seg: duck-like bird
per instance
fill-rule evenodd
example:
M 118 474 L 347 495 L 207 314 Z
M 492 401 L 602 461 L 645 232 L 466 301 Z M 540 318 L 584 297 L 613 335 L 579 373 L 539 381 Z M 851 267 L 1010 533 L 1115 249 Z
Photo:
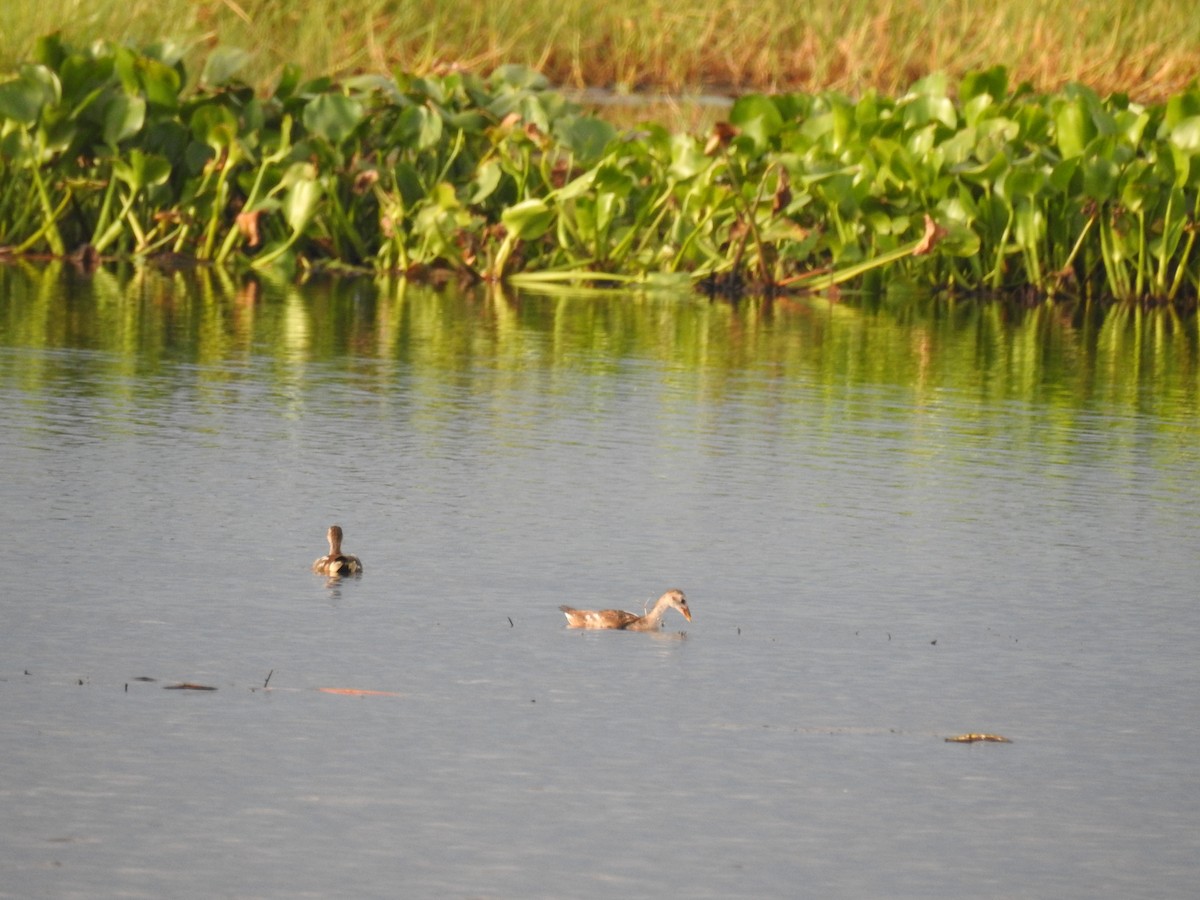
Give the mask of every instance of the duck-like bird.
M 357 575 L 363 573 L 363 567 L 360 560 L 355 556 L 342 553 L 341 546 L 343 535 L 342 527 L 335 524 L 329 527 L 327 537 L 330 547 L 330 553 L 314 561 L 312 568 L 314 573 L 332 576 L 351 575 Z
M 640 615 L 620 610 L 579 610 L 566 605 L 558 607 L 566 616 L 568 627 L 574 628 L 627 630 L 638 631 L 656 631 L 660 629 L 663 616 L 669 608 L 677 609 L 688 622 L 692 617 L 683 590 L 673 589 L 663 594 L 646 614 Z

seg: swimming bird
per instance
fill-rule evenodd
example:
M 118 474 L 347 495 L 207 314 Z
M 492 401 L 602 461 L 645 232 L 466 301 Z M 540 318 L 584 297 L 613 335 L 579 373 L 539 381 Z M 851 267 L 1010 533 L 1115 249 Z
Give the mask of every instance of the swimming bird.
M 613 609 L 601 610 L 579 610 L 566 605 L 558 607 L 566 616 L 569 627 L 574 628 L 631 630 L 636 631 L 656 631 L 660 629 L 663 616 L 669 608 L 677 609 L 689 623 L 692 617 L 683 590 L 673 589 L 663 594 L 649 611 L 643 615 Z
M 355 574 L 360 574 L 364 571 L 361 562 L 356 556 L 343 554 L 341 548 L 343 537 L 342 527 L 335 524 L 329 527 L 327 537 L 330 547 L 330 553 L 314 561 L 312 567 L 313 573 L 335 576 Z

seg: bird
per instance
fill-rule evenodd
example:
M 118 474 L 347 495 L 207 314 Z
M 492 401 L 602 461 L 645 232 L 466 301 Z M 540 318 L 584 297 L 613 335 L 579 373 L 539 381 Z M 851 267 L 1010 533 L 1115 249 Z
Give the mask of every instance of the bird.
M 581 610 L 565 605 L 558 607 L 565 614 L 569 628 L 608 629 L 639 631 L 656 631 L 660 629 L 663 616 L 669 608 L 677 609 L 687 621 L 691 622 L 692 617 L 684 592 L 678 589 L 672 589 L 663 594 L 649 611 L 643 615 L 613 609 L 599 610 Z
M 343 538 L 343 532 L 340 525 L 334 524 L 329 527 L 327 537 L 330 547 L 330 553 L 314 561 L 312 568 L 313 573 L 335 576 L 360 574 L 364 571 L 361 561 L 355 556 L 342 553 L 341 545 Z

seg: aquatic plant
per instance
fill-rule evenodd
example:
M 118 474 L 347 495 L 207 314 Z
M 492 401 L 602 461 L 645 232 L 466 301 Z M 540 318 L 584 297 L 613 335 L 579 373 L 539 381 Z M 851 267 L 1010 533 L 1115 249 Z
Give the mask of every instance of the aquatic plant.
M 850 282 L 870 286 L 898 280 L 931 289 L 1030 292 L 1169 301 L 1195 300 L 1200 283 L 1195 241 L 1200 197 L 1200 92 L 1193 88 L 1149 107 L 1074 85 L 1049 96 L 1010 86 L 1003 67 L 972 73 L 952 87 L 944 77 L 925 78 L 899 98 L 821 94 L 744 95 L 709 136 L 672 133 L 657 125 L 624 132 L 572 105 L 529 68 L 504 65 L 485 78 L 467 73 L 303 79 L 289 68 L 269 94 L 259 95 L 237 77 L 246 55 L 227 48 L 210 53 L 196 89 L 189 90 L 179 49 L 164 44 L 140 52 L 105 42 L 77 51 L 53 36 L 40 40 L 34 60 L 0 84 L 0 245 L 7 253 L 72 255 L 85 264 L 102 257 L 172 255 L 233 266 L 354 268 L 424 276 L 437 271 L 512 282 L 694 283 L 729 292 L 819 289 Z

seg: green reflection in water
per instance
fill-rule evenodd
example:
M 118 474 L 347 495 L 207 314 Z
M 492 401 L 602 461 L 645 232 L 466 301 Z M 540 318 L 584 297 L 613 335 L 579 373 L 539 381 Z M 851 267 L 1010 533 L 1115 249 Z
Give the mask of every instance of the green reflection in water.
M 1083 411 L 1157 416 L 1181 424 L 1195 420 L 1199 385 L 1197 317 L 1166 309 L 1066 307 L 1060 304 L 1023 309 L 996 302 L 919 299 L 833 303 L 821 298 L 725 303 L 687 295 L 513 295 L 494 290 L 422 287 L 365 280 L 343 280 L 301 285 L 235 280 L 218 271 L 161 272 L 143 269 L 80 275 L 65 266 L 0 265 L 0 345 L 40 350 L 85 349 L 104 354 L 107 371 L 127 378 L 106 380 L 94 390 L 131 390 L 128 380 L 146 379 L 168 366 L 193 365 L 199 382 L 230 381 L 248 361 L 268 362 L 285 396 L 301 374 L 318 365 L 356 373 L 366 391 L 386 391 L 400 371 L 437 389 L 491 390 L 516 373 L 567 371 L 617 375 L 626 365 L 655 364 L 665 382 L 696 399 L 718 402 L 732 393 L 745 397 L 750 385 L 781 380 L 803 384 L 818 396 L 837 397 L 854 384 L 902 389 L 903 403 L 919 409 L 953 395 L 956 405 L 983 409 L 1010 402 L 1030 403 L 1071 417 Z M 71 375 L 69 355 L 32 354 L 6 376 L 32 391 Z M 620 390 L 618 378 L 598 383 L 601 390 Z

